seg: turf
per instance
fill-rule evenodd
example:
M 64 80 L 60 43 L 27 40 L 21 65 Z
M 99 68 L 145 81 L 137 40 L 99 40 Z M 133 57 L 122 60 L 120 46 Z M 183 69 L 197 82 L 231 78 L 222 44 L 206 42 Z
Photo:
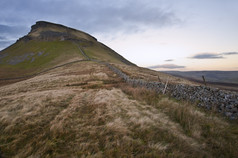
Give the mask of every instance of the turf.
M 20 41 L 9 47 L 9 48 L 2 51 L 1 54 L 5 54 L 8 55 L 1 59 L 0 68 L 1 66 L 1 73 L 9 71 L 13 73 L 11 74 L 6 75 L 11 78 L 12 74 L 21 75 L 32 73 L 54 66 L 62 62 L 66 61 L 75 57 L 82 58 L 83 58 L 77 46 L 70 41 L 40 41 L 32 40 L 28 42 L 26 42 Z M 29 56 L 24 60 L 23 61 L 16 64 L 12 64 L 8 63 L 13 59 L 16 59 L 21 57 L 25 54 L 29 54 L 31 53 L 35 55 Z M 4 76 L 4 73 L 0 75 Z

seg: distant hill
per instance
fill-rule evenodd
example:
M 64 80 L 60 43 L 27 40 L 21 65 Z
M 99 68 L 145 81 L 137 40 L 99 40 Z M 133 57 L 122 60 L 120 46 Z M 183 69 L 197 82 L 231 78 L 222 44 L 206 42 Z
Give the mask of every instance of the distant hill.
M 0 78 L 13 77 L 21 75 L 31 74 L 35 72 L 41 71 L 50 67 L 60 64 L 75 60 L 84 59 L 84 56 L 80 53 L 80 48 L 84 50 L 91 58 L 109 62 L 114 63 L 122 64 L 135 65 L 130 62 L 114 51 L 105 45 L 97 41 L 97 39 L 90 35 L 84 32 L 71 28 L 58 24 L 42 21 L 40 21 L 31 27 L 31 31 L 25 36 L 21 38 L 14 44 L 5 49 L 0 52 Z
M 207 82 L 216 82 L 229 83 L 233 83 L 238 84 L 238 71 L 166 71 L 166 73 L 180 77 L 182 77 L 195 80 L 202 81 L 203 81 L 202 76 L 204 76 Z

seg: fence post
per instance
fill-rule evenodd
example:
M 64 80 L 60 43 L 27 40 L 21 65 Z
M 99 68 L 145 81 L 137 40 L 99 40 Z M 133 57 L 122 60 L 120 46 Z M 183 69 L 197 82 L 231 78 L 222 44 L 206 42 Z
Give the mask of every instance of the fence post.
M 164 95 L 168 84 L 168 79 L 167 79 L 164 90 L 163 89 L 163 93 Z
M 161 82 L 161 80 L 159 76 L 158 77 L 159 82 Z
M 205 87 L 206 85 L 206 81 L 204 76 L 202 76 Z

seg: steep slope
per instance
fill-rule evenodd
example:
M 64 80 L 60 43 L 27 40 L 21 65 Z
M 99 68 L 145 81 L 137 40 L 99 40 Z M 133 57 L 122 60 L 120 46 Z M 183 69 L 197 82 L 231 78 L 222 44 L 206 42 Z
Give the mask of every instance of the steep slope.
M 85 58 L 81 53 L 80 49 L 85 49 L 85 50 L 91 58 L 99 59 L 102 61 L 106 61 L 115 63 L 134 65 L 128 61 L 124 58 L 103 44 L 97 41 L 97 39 L 88 34 L 62 25 L 50 23 L 48 22 L 40 21 L 33 25 L 31 31 L 25 36 L 19 39 L 16 43 L 5 49 L 0 52 L 0 78 L 8 78 L 27 75 L 44 70 L 51 67 L 71 61 L 80 60 Z

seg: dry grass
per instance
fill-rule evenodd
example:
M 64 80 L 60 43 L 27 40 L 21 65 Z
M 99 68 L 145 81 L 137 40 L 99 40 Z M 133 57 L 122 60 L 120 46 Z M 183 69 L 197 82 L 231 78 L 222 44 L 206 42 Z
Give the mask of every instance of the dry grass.
M 187 80 L 182 78 L 177 77 L 167 74 L 166 74 L 162 72 L 155 71 L 145 68 L 138 67 L 125 65 L 126 64 L 113 64 L 115 65 L 132 78 L 142 79 L 148 81 L 153 81 L 165 83 L 168 79 L 169 83 L 178 84 L 184 84 L 193 85 L 197 85 L 197 83 L 190 81 Z
M 153 92 L 144 89 L 125 86 L 122 86 L 123 91 L 131 96 L 136 99 L 143 101 L 151 105 L 167 116 L 168 116 L 171 121 L 178 124 L 182 128 L 183 132 L 186 136 L 185 140 L 196 146 L 200 144 L 200 147 L 205 151 L 212 157 L 238 157 L 238 152 L 236 149 L 238 145 L 238 126 L 237 122 L 233 122 L 225 119 L 215 113 L 211 112 L 207 112 L 200 109 L 190 103 L 186 102 L 177 102 L 167 97 L 161 96 Z
M 179 103 L 167 97 L 160 96 L 154 92 L 139 88 L 134 88 L 125 84 L 106 67 L 92 62 L 75 64 L 23 81 L 6 86 L 0 87 L 0 146 L 3 156 L 8 157 L 236 157 L 238 152 L 234 149 L 237 145 L 237 124 L 233 124 L 219 117 L 207 113 L 196 108 L 188 103 L 182 102 Z

